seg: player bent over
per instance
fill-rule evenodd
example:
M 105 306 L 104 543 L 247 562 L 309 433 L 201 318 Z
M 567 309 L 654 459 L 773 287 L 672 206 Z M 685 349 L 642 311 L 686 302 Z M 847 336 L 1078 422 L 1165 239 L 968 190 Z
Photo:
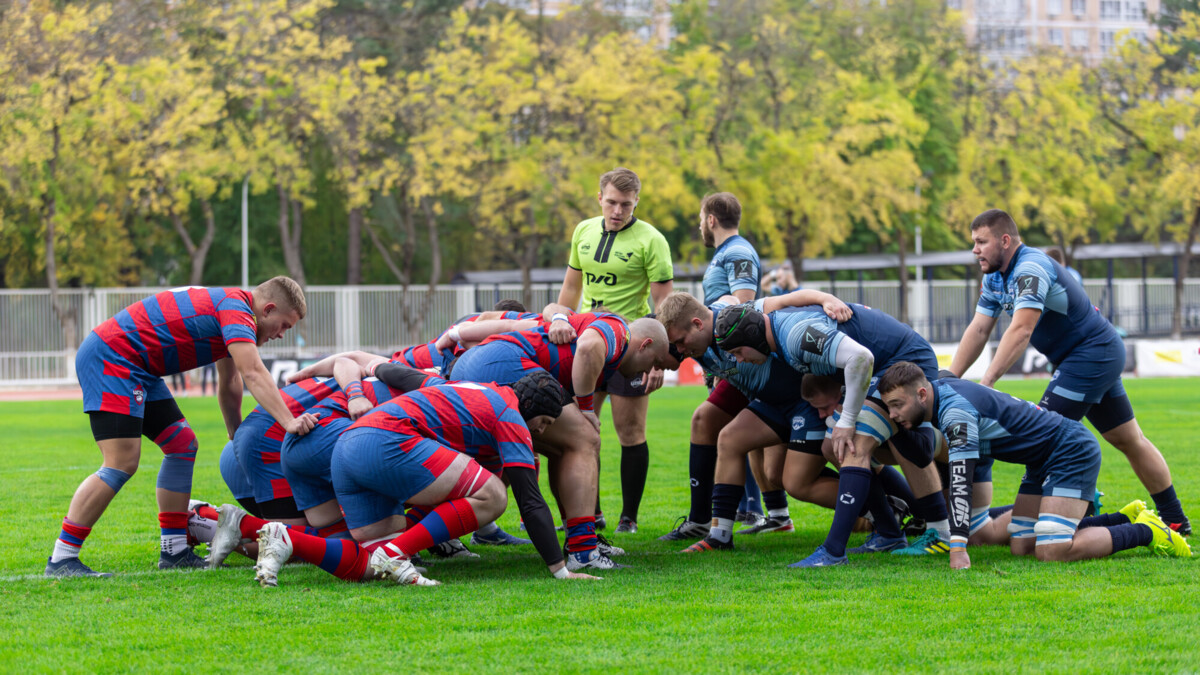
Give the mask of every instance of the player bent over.
M 794 450 L 815 435 L 818 445 L 824 437 L 824 427 L 808 405 L 796 397 L 803 376 L 780 359 L 766 359 L 763 363 L 737 362 L 733 356 L 717 347 L 714 335 L 714 317 L 737 298 L 728 295 L 706 307 L 688 293 L 676 292 L 664 299 L 657 316 L 673 345 L 684 355 L 693 357 L 708 373 L 720 378 L 724 386 L 717 386 L 693 416 L 689 472 L 692 480 L 692 511 L 683 523 L 660 540 L 710 539 L 695 550 L 732 549 L 732 523 L 745 474 L 744 458 L 738 468 L 733 466 L 753 448 L 786 444 Z M 769 516 L 763 527 L 741 530 L 739 534 L 794 529 L 788 514 L 786 496 L 782 489 L 763 493 Z M 812 301 L 825 303 L 825 311 L 844 320 L 850 317 L 850 308 L 833 296 L 815 291 L 804 291 Z M 719 454 L 726 456 L 725 472 L 716 477 Z M 728 521 L 730 526 L 713 533 L 708 514 L 718 526 Z M 827 506 L 833 507 L 833 494 L 829 495 Z M 780 480 L 773 472 L 769 479 Z M 710 458 L 707 463 L 696 461 Z
M 264 586 L 276 586 L 279 568 L 293 554 L 347 580 L 359 582 L 384 576 L 404 585 L 438 585 L 415 568 L 410 557 L 421 550 L 472 531 L 478 522 L 497 518 L 506 508 L 507 494 L 500 475 L 509 480 L 535 545 L 555 578 L 591 578 L 567 571 L 550 512 L 537 486 L 530 430 L 541 431 L 562 412 L 564 390 L 549 374 L 536 371 L 507 387 L 473 382 L 426 387 L 391 400 L 359 419 L 343 434 L 335 447 L 331 468 L 337 496 L 355 541 L 328 540 L 292 531 L 278 523 L 267 523 L 260 531 L 256 579 Z M 406 529 L 402 509 L 406 503 L 430 508 L 427 516 Z
M 304 293 L 291 278 L 275 277 L 253 289 L 186 287 L 160 293 L 133 304 L 89 333 L 76 355 L 77 370 L 92 430 L 103 457 L 102 468 L 79 485 L 44 573 L 48 576 L 102 576 L 78 560 L 81 546 L 112 499 L 138 468 L 143 434 L 157 444 L 164 454 L 156 489 L 161 531 L 160 569 L 203 566 L 205 562 L 191 551 L 186 535 L 193 466 L 197 448 L 196 437 L 161 378 L 214 362 L 218 370 L 218 400 L 230 439 L 241 422 L 242 381 L 259 403 L 289 433 L 305 434 L 315 424 L 309 416 L 294 417 L 285 404 L 256 347 L 281 336 L 306 314 Z
M 537 451 L 548 457 L 549 478 L 567 530 L 568 565 L 573 569 L 588 567 L 611 569 L 617 566 L 609 557 L 624 552 L 606 543 L 596 532 L 595 507 L 600 439 L 599 422 L 592 404 L 594 392 L 618 372 L 630 378 L 674 362 L 669 353 L 664 329 L 657 320 L 642 318 L 629 325 L 617 315 L 600 312 L 573 314 L 567 320 L 576 336 L 563 344 L 554 344 L 545 325 L 533 330 L 493 335 L 465 352 L 451 368 L 451 380 L 510 384 L 534 369 L 549 372 L 573 397 L 573 403 L 566 406 L 560 418 L 541 433 L 534 433 Z M 460 327 L 462 339 L 477 339 L 476 331 L 487 332 L 485 324 L 477 323 Z
M 894 364 L 881 379 L 878 387 L 893 420 L 907 429 L 929 421 L 942 431 L 949 445 L 951 510 L 950 568 L 965 569 L 971 565 L 967 549 L 973 519 L 982 520 L 982 513 L 971 513 L 974 466 L 985 456 L 1027 467 L 1012 512 L 1010 551 L 1017 555 L 1035 554 L 1039 561 L 1072 561 L 1099 558 L 1144 544 L 1162 556 L 1188 557 L 1192 554 L 1186 540 L 1138 501 L 1115 513 L 1083 518 L 1094 491 L 1101 460 L 1100 446 L 1093 435 L 1080 423 L 1043 408 L 973 382 L 952 378 L 929 380 L 918 366 L 905 362 Z

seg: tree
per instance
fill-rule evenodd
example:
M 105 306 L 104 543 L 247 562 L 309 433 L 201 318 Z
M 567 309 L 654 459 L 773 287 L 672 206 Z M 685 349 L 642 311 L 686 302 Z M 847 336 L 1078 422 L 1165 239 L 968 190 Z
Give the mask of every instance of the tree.
M 1154 43 L 1145 44 L 1126 39 L 1104 66 L 1104 87 L 1099 91 L 1105 119 L 1124 139 L 1125 170 L 1121 175 L 1125 190 L 1122 196 L 1132 225 L 1148 239 L 1173 241 L 1183 246 L 1175 282 L 1172 336 L 1178 340 L 1182 334 L 1183 291 L 1191 260 L 1191 249 L 1200 237 L 1200 75 L 1194 67 L 1181 69 L 1165 68 L 1164 64 L 1173 59 L 1186 59 L 1189 46 L 1200 42 L 1200 14 L 1186 10 L 1178 15 L 1177 31 L 1162 34 Z
M 113 179 L 112 130 L 119 121 L 107 104 L 115 95 L 112 83 L 124 73 L 130 60 L 128 46 L 121 43 L 111 7 L 67 5 L 57 11 L 53 2 L 34 1 L 10 5 L 0 18 L 0 140 L 6 150 L 0 157 L 0 196 L 6 225 L 6 243 L 40 248 L 41 264 L 32 263 L 22 269 L 43 272 L 68 351 L 77 345 L 77 310 L 64 301 L 58 290 L 63 279 L 92 284 L 111 284 L 128 278 L 132 244 L 123 234 L 122 199 Z

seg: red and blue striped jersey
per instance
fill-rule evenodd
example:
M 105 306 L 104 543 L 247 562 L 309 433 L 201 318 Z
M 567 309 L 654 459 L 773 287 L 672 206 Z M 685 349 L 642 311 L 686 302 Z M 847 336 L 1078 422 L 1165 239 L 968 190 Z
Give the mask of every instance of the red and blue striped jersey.
M 325 427 L 333 419 L 349 419 L 348 398 L 344 391 L 339 390 L 320 401 L 308 411 L 319 415 L 319 423 Z M 390 387 L 375 377 L 368 377 L 361 381 L 364 396 L 370 401 L 373 406 L 377 406 L 407 392 Z M 446 384 L 446 380 L 430 374 L 419 386 L 424 387 Z
M 311 378 L 286 386 L 280 390 L 280 395 L 292 414 L 298 416 L 333 394 L 340 393 L 340 388 L 336 380 L 332 378 Z M 286 434 L 282 426 L 272 418 L 263 406 L 259 405 L 247 416 L 246 421 L 256 417 L 272 420 L 273 424 L 264 434 L 265 438 L 282 442 Z
M 563 345 L 556 345 L 550 341 L 548 334 L 550 322 L 543 322 L 538 328 L 522 331 L 494 335 L 481 342 L 480 346 L 497 341 L 503 341 L 518 345 L 524 354 L 522 362 L 527 368 L 541 367 L 554 376 L 567 391 L 573 392 L 572 369 L 577 340 Z M 602 336 L 606 345 L 605 366 L 594 387 L 599 388 L 615 373 L 629 344 L 629 329 L 624 319 L 618 315 L 605 312 L 572 313 L 567 319 L 580 337 L 585 330 L 594 330 Z
M 441 367 L 449 360 L 438 352 L 435 346 L 438 338 L 428 342 L 413 346 L 396 352 L 391 356 L 390 361 L 396 363 L 401 363 L 410 367 L 422 370 Z M 499 318 L 506 320 L 538 320 L 542 318 L 540 314 L 507 311 Z M 463 317 L 456 321 L 454 325 L 474 322 L 479 319 L 482 313 L 475 313 Z M 453 348 L 450 358 L 460 355 L 464 350 L 459 344 Z
M 93 330 L 107 346 L 131 362 L 139 365 L 149 374 L 162 376 L 179 373 L 218 361 L 228 355 L 228 345 L 239 342 L 257 343 L 256 320 L 252 307 L 253 299 L 250 292 L 235 288 L 186 287 L 161 292 L 131 305 Z
M 423 388 L 392 399 L 359 418 L 350 428 L 368 427 L 434 440 L 473 458 L 482 466 L 498 476 L 505 467 L 535 468 L 531 435 L 518 410 L 518 400 L 512 388 L 486 383 L 459 382 Z

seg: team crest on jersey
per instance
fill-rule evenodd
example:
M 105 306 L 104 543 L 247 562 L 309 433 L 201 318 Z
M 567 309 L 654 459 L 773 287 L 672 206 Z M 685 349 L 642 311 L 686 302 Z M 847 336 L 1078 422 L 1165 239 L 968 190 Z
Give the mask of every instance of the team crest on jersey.
M 968 425 L 965 423 L 956 423 L 947 430 L 945 437 L 949 448 L 954 449 L 966 446 L 969 440 L 968 431 Z
M 132 392 L 134 400 L 137 405 L 142 405 L 145 400 L 145 391 L 141 385 L 137 385 Z
M 591 244 L 587 242 L 583 242 L 585 243 L 581 243 L 580 248 L 581 253 L 585 253 L 585 254 L 591 250 Z
M 1016 295 L 1018 298 L 1030 296 L 1037 296 L 1040 286 L 1040 280 L 1037 276 L 1031 275 L 1026 275 L 1016 279 L 1017 290 Z
M 620 251 L 615 251 L 614 254 L 616 257 L 624 262 L 628 262 L 632 258 L 632 254 Z
M 808 326 L 805 330 L 802 336 L 802 346 L 803 350 L 814 354 L 820 354 L 824 351 L 829 338 L 829 334 L 822 331 L 818 328 L 814 326 Z

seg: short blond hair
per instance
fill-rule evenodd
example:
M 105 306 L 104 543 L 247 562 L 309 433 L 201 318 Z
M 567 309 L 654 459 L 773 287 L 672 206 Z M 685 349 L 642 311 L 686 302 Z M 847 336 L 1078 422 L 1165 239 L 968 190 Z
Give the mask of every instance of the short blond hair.
M 610 184 L 618 191 L 624 193 L 632 192 L 636 195 L 640 193 L 641 187 L 641 183 L 639 177 L 633 171 L 623 167 L 618 167 L 601 175 L 599 182 L 600 191 L 602 194 L 605 188 Z
M 255 288 L 254 294 L 261 297 L 268 302 L 273 302 L 282 310 L 295 310 L 301 320 L 306 316 L 307 309 L 304 291 L 297 282 L 287 276 L 276 276 L 262 283 Z
M 688 293 L 681 291 L 676 291 L 668 295 L 660 304 L 657 310 L 656 316 L 666 329 L 683 329 L 695 318 L 703 318 L 707 308 L 697 299 Z

